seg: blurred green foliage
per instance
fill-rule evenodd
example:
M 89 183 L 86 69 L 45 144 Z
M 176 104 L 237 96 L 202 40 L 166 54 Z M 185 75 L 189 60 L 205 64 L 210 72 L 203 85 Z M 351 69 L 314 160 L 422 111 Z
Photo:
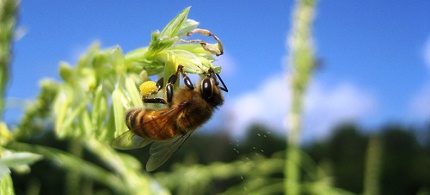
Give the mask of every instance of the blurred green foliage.
M 14 31 L 17 19 L 18 2 L 14 0 L 1 0 L 0 3 L 0 119 L 3 118 L 3 113 L 5 102 L 5 93 L 9 78 L 10 62 L 12 57 L 11 52 Z M 11 169 L 23 173 L 28 172 L 30 164 L 40 159 L 40 155 L 27 152 L 17 152 L 3 148 L 2 146 L 13 139 L 12 135 L 3 120 L 0 120 L 0 194 L 13 194 L 14 192 L 10 175 Z
M 174 194 L 283 194 L 283 165 L 285 141 L 281 136 L 274 134 L 272 130 L 260 125 L 251 126 L 248 136 L 242 140 L 237 140 L 221 134 L 206 134 L 198 133 L 192 136 L 175 155 L 158 170 L 150 176 Z M 302 194 L 360 194 L 364 192 L 364 184 L 366 157 L 369 141 L 376 135 L 363 133 L 369 131 L 352 124 L 345 124 L 337 127 L 332 135 L 325 140 L 307 143 L 303 146 L 301 170 L 301 188 Z M 422 129 L 412 129 L 400 126 L 388 126 L 379 130 L 378 136 L 381 143 L 381 154 L 380 176 L 377 183 L 380 194 L 416 194 L 420 192 L 429 192 L 430 186 L 430 171 L 427 166 L 430 161 L 430 128 Z M 65 169 L 48 159 L 33 164 L 31 173 L 21 174 L 13 172 L 12 176 L 15 188 L 22 192 L 34 188 L 33 185 L 38 185 L 42 194 L 63 193 L 65 181 L 57 178 L 65 178 Z M 68 141 L 58 140 L 50 131 L 26 141 L 33 145 L 41 145 L 67 151 Z M 108 169 L 100 159 L 91 152 L 85 149 L 82 158 L 91 163 L 104 169 Z M 113 193 L 109 186 L 92 179 L 88 179 L 80 183 L 92 182 L 92 192 L 104 192 Z M 142 164 L 146 162 L 148 155 L 147 149 L 126 151 L 126 153 L 133 156 Z M 424 140 L 419 141 L 416 137 L 428 137 Z M 43 177 L 50 174 L 52 177 Z
M 9 65 L 12 57 L 11 53 L 12 43 L 14 36 L 14 31 L 17 19 L 18 2 L 14 0 L 2 0 L 0 3 L 0 112 L 0 118 L 4 117 L 3 116 L 3 111 L 5 103 L 4 102 L 4 96 L 7 85 L 9 78 L 9 72 L 10 68 Z

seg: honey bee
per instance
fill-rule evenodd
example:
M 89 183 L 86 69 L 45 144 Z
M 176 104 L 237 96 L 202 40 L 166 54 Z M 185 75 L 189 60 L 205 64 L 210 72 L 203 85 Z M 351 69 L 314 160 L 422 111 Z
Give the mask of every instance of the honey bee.
M 166 99 L 143 97 L 144 103 L 154 103 L 165 104 L 165 108 L 156 110 L 154 109 L 136 108 L 128 111 L 125 118 L 129 130 L 122 134 L 113 141 L 112 146 L 118 149 L 131 149 L 143 147 L 151 143 L 150 156 L 146 166 L 146 171 L 152 171 L 156 169 L 168 160 L 182 145 L 195 130 L 210 119 L 215 109 L 223 104 L 224 99 L 221 90 L 227 92 L 229 91 L 219 75 L 210 69 L 199 82 L 195 88 L 191 81 L 183 71 L 183 66 L 179 65 L 176 72 L 170 76 L 165 88 Z M 179 73 L 182 74 L 184 86 L 175 91 L 173 89 L 175 83 L 178 78 Z M 159 91 L 162 87 L 162 79 L 156 83 Z

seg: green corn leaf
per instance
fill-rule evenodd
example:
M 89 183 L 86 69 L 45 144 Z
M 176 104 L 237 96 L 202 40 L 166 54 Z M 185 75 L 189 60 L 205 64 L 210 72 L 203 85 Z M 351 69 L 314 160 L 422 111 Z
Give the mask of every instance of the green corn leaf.
M 169 22 L 160 34 L 161 39 L 162 38 L 167 37 L 175 37 L 181 29 L 182 25 L 186 20 L 191 7 L 187 7 L 176 16 L 173 20 Z M 190 26 L 188 23 L 187 28 L 191 27 Z
M 6 124 L 2 121 L 0 121 L 0 145 L 4 145 L 5 144 L 11 140 L 12 140 L 13 137 L 8 128 Z
M 12 149 L 18 149 L 22 151 L 27 151 L 37 153 L 43 155 L 45 159 L 49 160 L 55 163 L 59 166 L 71 171 L 79 172 L 81 174 L 88 177 L 108 186 L 112 189 L 118 194 L 128 194 L 127 192 L 129 191 L 124 184 L 123 180 L 119 178 L 116 174 L 111 173 L 102 168 L 84 160 L 70 154 L 57 149 L 42 146 L 25 144 L 23 143 L 14 143 L 9 145 Z
M 196 28 L 199 24 L 200 23 L 196 21 L 191 19 L 186 19 L 185 22 L 182 23 L 179 30 L 177 34 L 178 37 L 182 37 L 183 36 L 187 33 L 191 31 Z
M 100 135 L 103 126 L 104 126 L 107 114 L 107 103 L 105 95 L 103 92 L 103 88 L 101 84 L 97 89 L 96 89 L 93 103 L 93 107 L 91 113 L 91 122 L 93 126 L 93 127 L 96 131 L 96 135 Z
M 1 158 L 0 157 L 0 162 L 9 167 L 13 167 L 17 166 L 28 165 L 33 163 L 43 158 L 42 157 L 42 156 L 38 154 L 27 152 L 13 152 L 12 154 L 6 155 Z
M 64 136 L 64 132 L 62 130 L 64 122 L 65 119 L 67 114 L 67 110 L 70 105 L 71 101 L 64 91 L 60 91 L 56 98 L 56 99 L 54 103 L 54 111 L 56 118 L 55 125 L 55 129 L 56 133 L 59 137 L 63 137 Z
M 74 72 L 71 66 L 66 62 L 60 62 L 60 64 L 59 73 L 62 79 L 66 82 L 72 83 L 73 82 L 75 77 L 74 76 Z
M 125 114 L 123 101 L 124 103 L 126 100 L 125 96 L 121 90 L 118 87 L 113 91 L 112 96 L 112 101 L 114 114 L 115 134 L 116 134 L 115 137 L 126 131 L 127 129 L 125 122 Z
M 11 195 L 15 194 L 14 191 L 12 180 L 10 175 L 7 175 L 3 177 L 0 177 L 0 194 Z
M 61 133 L 57 135 L 59 135 L 61 139 L 63 137 L 61 136 L 72 135 L 81 135 L 82 132 L 77 130 L 74 128 L 74 124 L 73 122 L 78 118 L 80 114 L 82 114 L 86 107 L 86 103 L 85 102 L 81 102 L 77 107 L 72 110 L 72 112 L 66 115 L 64 121 L 63 125 L 57 130 Z
M 93 134 L 95 129 L 94 128 L 91 122 L 90 113 L 89 115 L 88 110 L 83 110 L 81 114 L 79 116 L 79 121 L 78 121 L 80 129 L 81 129 L 83 137 L 87 139 Z
M 116 132 L 115 119 L 114 109 L 113 106 L 109 108 L 109 117 L 104 128 L 101 129 L 100 136 L 99 136 L 101 140 L 106 140 L 110 143 L 115 137 L 127 130 L 128 129 L 125 129 L 120 132 Z M 125 117 L 124 115 L 123 117 Z
M 11 172 L 9 168 L 4 163 L 0 162 L 0 184 L 1 182 L 3 177 L 10 174 Z
M 121 49 L 122 48 L 116 47 L 115 48 L 111 50 L 110 57 L 110 63 L 114 65 L 114 69 L 115 69 L 117 75 L 121 75 L 125 73 L 126 73 L 127 69 L 126 63 L 125 62 L 124 55 Z
M 125 80 L 125 85 L 127 92 L 128 92 L 131 99 L 132 105 L 142 107 L 143 105 L 143 103 L 140 97 L 140 94 L 137 88 L 135 83 L 131 77 L 126 77 Z

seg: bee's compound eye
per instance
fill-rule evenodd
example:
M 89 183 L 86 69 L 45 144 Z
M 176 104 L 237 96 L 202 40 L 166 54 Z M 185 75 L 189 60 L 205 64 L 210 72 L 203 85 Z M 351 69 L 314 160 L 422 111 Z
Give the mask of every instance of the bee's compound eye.
M 213 90 L 212 84 L 210 80 L 211 79 L 206 78 L 204 79 L 203 79 L 201 87 L 201 91 L 204 98 L 210 98 L 212 96 Z

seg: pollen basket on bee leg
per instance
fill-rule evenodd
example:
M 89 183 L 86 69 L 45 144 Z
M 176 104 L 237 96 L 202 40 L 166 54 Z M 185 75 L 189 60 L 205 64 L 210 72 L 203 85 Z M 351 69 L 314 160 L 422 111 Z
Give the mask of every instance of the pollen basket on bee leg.
M 156 93 L 158 90 L 157 84 L 155 82 L 151 81 L 147 81 L 143 83 L 140 86 L 140 91 L 142 96 L 146 96 Z

